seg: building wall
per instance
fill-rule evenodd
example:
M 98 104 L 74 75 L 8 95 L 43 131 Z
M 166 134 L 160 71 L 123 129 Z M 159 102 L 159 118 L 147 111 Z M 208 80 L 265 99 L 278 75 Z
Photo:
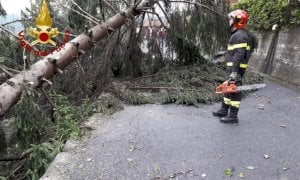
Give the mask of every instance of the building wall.
M 269 55 L 272 42 L 275 32 L 262 32 L 258 33 L 259 45 L 258 49 L 254 52 L 252 57 L 249 62 L 249 66 L 256 71 L 264 73 L 267 73 L 272 76 L 288 82 L 292 84 L 299 85 L 300 87 L 300 38 L 299 34 L 300 30 L 300 27 L 293 28 L 287 29 L 280 31 L 278 37 L 275 49 L 273 53 L 274 57 L 271 61 L 266 58 L 269 57 L 273 57 Z M 268 71 L 265 70 L 268 69 Z

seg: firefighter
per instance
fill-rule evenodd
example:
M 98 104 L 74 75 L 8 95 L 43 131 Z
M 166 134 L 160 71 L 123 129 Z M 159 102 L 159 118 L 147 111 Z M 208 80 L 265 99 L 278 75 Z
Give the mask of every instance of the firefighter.
M 251 39 L 249 33 L 245 30 L 249 17 L 248 13 L 246 11 L 238 9 L 239 10 L 235 10 L 228 14 L 230 21 L 229 20 L 231 35 L 228 45 L 227 51 L 225 56 L 226 58 L 227 74 L 227 78 L 230 83 L 234 83 L 238 86 L 242 86 L 242 78 L 246 70 L 248 61 L 251 55 Z M 225 94 L 223 100 L 221 107 L 219 110 L 213 112 L 214 116 L 220 117 L 220 122 L 227 123 L 238 123 L 238 119 L 237 115 L 239 110 L 241 99 L 241 93 L 234 93 L 230 94 Z

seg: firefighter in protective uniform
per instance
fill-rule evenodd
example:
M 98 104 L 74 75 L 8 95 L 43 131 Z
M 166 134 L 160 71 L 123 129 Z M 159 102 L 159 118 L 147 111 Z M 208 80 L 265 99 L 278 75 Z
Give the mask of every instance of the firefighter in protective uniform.
M 234 83 L 238 86 L 242 86 L 242 78 L 246 70 L 248 61 L 251 55 L 251 46 L 250 48 L 251 42 L 250 37 L 246 30 L 245 30 L 249 17 L 248 13 L 243 10 L 235 10 L 228 14 L 230 19 L 230 23 L 231 35 L 230 39 L 228 43 L 228 48 L 226 54 L 226 61 L 228 80 L 233 83 Z M 239 110 L 241 99 L 241 93 L 233 93 L 229 94 L 225 94 L 224 97 L 221 108 L 218 110 L 213 112 L 214 116 L 220 117 L 220 122 L 227 123 L 238 123 L 238 119 L 237 115 Z

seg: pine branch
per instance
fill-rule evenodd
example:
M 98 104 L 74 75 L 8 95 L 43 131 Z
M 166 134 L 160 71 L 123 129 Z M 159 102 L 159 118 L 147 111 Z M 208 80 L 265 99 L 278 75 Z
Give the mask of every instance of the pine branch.
M 138 8 L 136 7 L 143 1 L 141 0 L 137 1 L 139 2 L 135 2 L 135 4 L 134 8 Z
M 88 17 L 90 16 L 85 15 L 78 11 L 68 6 L 62 4 L 60 5 L 72 11 L 85 18 L 95 23 L 95 24 L 99 24 L 100 20 L 97 19 L 97 21 L 92 18 Z
M 100 9 L 101 15 L 104 22 L 105 20 L 105 16 L 103 6 L 102 0 L 98 0 L 98 2 Z
M 17 20 L 16 20 L 2 24 L 1 26 L 5 26 L 11 24 L 18 22 L 23 22 L 23 20 L 19 19 Z
M 19 37 L 16 35 L 14 35 L 16 34 L 4 26 L 2 25 L 0 25 L 1 30 L 2 29 L 13 36 L 15 38 L 19 40 Z M 33 45 L 32 47 L 35 51 L 39 51 L 40 50 L 36 49 Z M 27 42 L 28 41 L 23 40 L 26 44 L 31 44 Z
M 118 46 L 121 39 L 120 36 L 121 38 L 121 31 L 119 28 L 118 33 L 117 39 L 114 46 L 115 47 L 117 47 L 117 44 Z M 116 50 L 116 49 L 117 48 L 114 48 L 112 53 L 111 54 L 110 59 L 111 61 L 114 55 Z
M 164 9 L 161 5 L 160 3 L 157 3 L 161 11 L 162 11 L 166 18 L 168 23 L 170 23 L 170 21 L 167 14 Z
M 54 110 L 56 107 L 56 106 L 49 95 L 48 94 L 43 87 L 39 89 L 41 90 L 41 91 L 44 96 L 49 104 L 51 109 L 50 108 L 51 120 L 54 124 L 55 123 Z
M 169 73 L 156 73 L 158 74 L 146 75 L 148 76 L 143 76 L 133 79 L 130 80 L 130 82 L 138 81 L 138 80 L 147 78 L 151 78 L 156 76 L 160 76 L 168 74 Z
M 99 41 L 107 36 L 107 34 L 111 34 L 115 32 L 115 30 L 119 28 L 135 16 L 139 15 L 142 12 L 137 9 L 153 5 L 148 0 L 145 0 L 135 9 L 131 7 L 122 12 L 111 17 L 105 22 L 105 26 L 97 25 L 90 29 L 87 29 L 87 32 L 92 32 L 87 36 L 86 32 L 78 36 L 68 43 L 66 43 L 64 48 L 62 48 L 60 52 L 54 52 L 42 58 L 32 65 L 31 65 L 29 70 L 23 71 L 8 80 L 8 82 L 4 83 L 0 86 L 0 116 L 5 115 L 13 105 L 15 105 L 19 101 L 25 87 L 35 88 L 39 88 L 41 81 L 41 77 L 48 79 L 52 78 L 57 72 L 62 72 L 62 70 L 72 62 L 80 55 L 84 54 L 85 51 L 90 49 L 94 46 L 91 46 L 91 42 L 95 42 Z
M 228 15 L 222 14 L 222 13 L 215 10 L 203 4 L 195 2 L 180 0 L 171 0 L 168 2 L 173 3 L 183 3 L 192 4 L 194 5 L 203 7 L 221 16 L 226 16 Z
M 102 1 L 108 6 L 108 7 L 114 11 L 114 13 L 118 13 L 119 12 L 115 9 L 114 8 L 112 5 L 105 0 Z
M 100 22 L 100 20 L 91 15 L 80 7 L 77 3 L 72 0 L 70 1 L 81 11 L 87 16 L 96 21 L 96 22 Z
M 127 7 L 131 6 L 125 1 L 127 0 L 122 0 L 126 5 Z
M 8 75 L 10 77 L 12 77 L 14 75 L 8 71 L 2 66 L 0 66 L 0 67 L 4 73 Z
M 16 161 L 19 161 L 24 159 L 28 157 L 28 155 L 32 153 L 33 152 L 33 148 L 31 148 L 27 150 L 22 153 L 21 156 L 17 157 L 12 157 L 4 158 L 0 159 L 0 162 Z
M 20 38 L 16 35 L 14 35 L 16 34 L 4 26 L 2 25 L 0 25 L 1 30 L 2 29 L 13 36 L 14 37 L 18 39 Z
M 127 89 L 138 89 L 149 90 L 160 89 L 175 90 L 190 91 L 199 91 L 196 89 L 189 89 L 185 88 L 169 87 L 145 87 L 136 86 L 132 87 L 128 87 Z
M 142 32 L 144 21 L 145 17 L 145 13 L 143 13 L 142 18 L 141 25 L 140 23 L 139 31 L 137 37 L 141 37 L 140 36 Z

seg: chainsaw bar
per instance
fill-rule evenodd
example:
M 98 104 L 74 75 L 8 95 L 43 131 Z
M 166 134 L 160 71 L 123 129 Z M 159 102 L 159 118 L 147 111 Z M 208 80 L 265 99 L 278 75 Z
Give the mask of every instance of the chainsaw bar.
M 266 84 L 256 84 L 240 86 L 237 86 L 233 83 L 228 82 L 230 81 L 225 81 L 225 82 L 218 86 L 216 89 L 215 93 L 219 94 L 236 93 L 240 92 L 241 91 L 249 90 L 260 89 L 266 87 Z
M 251 84 L 253 85 L 249 85 L 239 86 L 237 87 L 237 91 L 243 91 L 248 90 L 259 89 L 267 87 L 266 86 L 266 84 Z

